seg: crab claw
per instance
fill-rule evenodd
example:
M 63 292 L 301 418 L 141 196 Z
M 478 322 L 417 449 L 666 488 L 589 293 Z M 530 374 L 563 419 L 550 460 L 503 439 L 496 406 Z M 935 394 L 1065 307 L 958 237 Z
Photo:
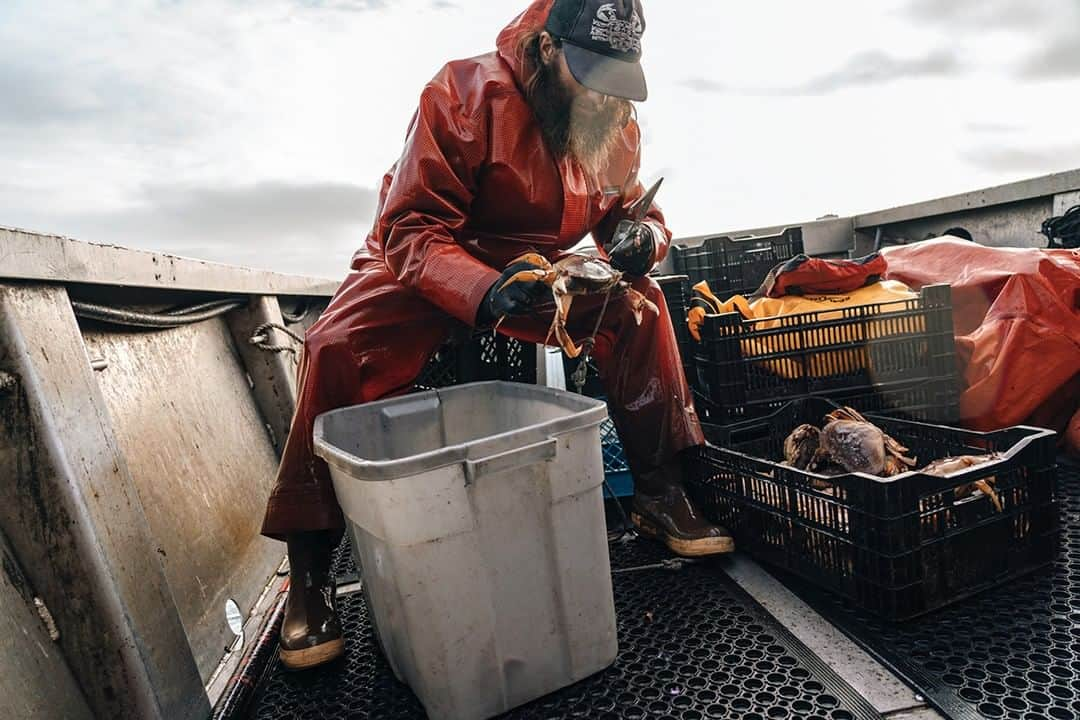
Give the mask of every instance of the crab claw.
M 637 325 L 640 325 L 643 319 L 643 315 L 646 310 L 659 314 L 657 306 L 644 295 L 630 287 L 627 291 L 627 297 Z
M 520 282 L 547 282 L 550 277 L 550 270 L 538 269 L 534 270 L 524 270 L 513 275 L 502 284 L 499 289 L 500 291 L 513 284 Z
M 529 252 L 513 260 L 509 265 L 520 263 L 528 263 L 545 270 L 549 270 L 553 267 L 551 263 L 548 259 L 537 253 L 533 252 Z
M 513 275 L 500 286 L 500 291 L 515 283 L 522 282 L 543 282 L 550 285 L 555 276 L 552 264 L 545 258 L 537 253 L 529 252 L 511 261 L 507 267 L 522 263 L 533 265 L 536 269 L 523 270 Z

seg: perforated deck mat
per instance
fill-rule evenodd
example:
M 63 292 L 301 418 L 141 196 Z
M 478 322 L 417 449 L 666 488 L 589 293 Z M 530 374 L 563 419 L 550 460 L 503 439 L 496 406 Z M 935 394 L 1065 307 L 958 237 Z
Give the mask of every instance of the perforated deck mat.
M 505 718 L 546 720 L 555 718 L 694 720 L 721 718 L 732 720 L 869 720 L 880 717 L 873 708 L 773 619 L 718 568 L 703 564 L 686 565 L 681 569 L 635 569 L 670 558 L 657 544 L 642 540 L 613 544 L 612 559 L 620 648 L 616 663 L 609 669 L 578 684 L 507 714 Z M 361 593 L 342 597 L 341 607 L 346 633 L 347 658 L 328 668 L 303 674 L 286 673 L 277 665 L 270 668 L 249 715 L 260 720 L 366 718 L 385 720 L 425 718 L 421 705 L 409 689 L 397 681 L 377 648 Z M 337 557 L 341 572 L 352 572 L 345 554 Z
M 785 576 L 786 583 L 839 628 L 921 692 L 937 708 L 954 720 L 998 719 L 1017 720 L 1073 720 L 1080 717 L 1080 469 L 1062 465 L 1057 479 L 1062 517 L 1061 548 L 1055 565 L 922 618 L 899 624 L 886 623 L 847 607 L 842 601 Z
M 337 581 L 339 587 L 347 583 L 356 582 L 359 578 L 355 563 L 351 554 L 351 547 L 347 534 L 345 538 L 334 552 L 332 562 L 331 569 Z

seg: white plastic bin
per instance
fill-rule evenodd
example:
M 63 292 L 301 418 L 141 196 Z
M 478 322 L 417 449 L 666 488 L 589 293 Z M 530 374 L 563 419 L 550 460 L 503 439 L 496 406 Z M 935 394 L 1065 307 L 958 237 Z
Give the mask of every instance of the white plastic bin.
M 317 417 L 314 432 L 316 451 L 329 465 L 337 497 L 347 518 L 379 642 L 397 677 L 411 686 L 433 720 L 479 720 L 491 717 L 580 680 L 611 665 L 617 654 L 616 626 L 602 495 L 603 467 L 599 428 L 607 413 L 602 402 L 550 388 L 497 382 L 472 384 L 334 411 Z

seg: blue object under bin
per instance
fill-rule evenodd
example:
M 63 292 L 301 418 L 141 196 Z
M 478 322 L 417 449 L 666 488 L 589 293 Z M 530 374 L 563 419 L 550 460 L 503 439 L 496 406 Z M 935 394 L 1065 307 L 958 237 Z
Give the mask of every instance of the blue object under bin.
M 600 426 L 604 465 L 605 478 L 613 493 L 618 497 L 631 497 L 634 492 L 633 480 L 626 459 L 625 454 L 613 422 L 609 416 Z

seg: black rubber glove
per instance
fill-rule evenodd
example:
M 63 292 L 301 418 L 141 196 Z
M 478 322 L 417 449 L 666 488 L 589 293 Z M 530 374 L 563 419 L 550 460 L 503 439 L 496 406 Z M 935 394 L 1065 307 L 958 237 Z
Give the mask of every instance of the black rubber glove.
M 503 288 L 504 284 L 517 273 L 538 268 L 530 262 L 519 262 L 511 265 L 505 269 L 500 277 L 488 291 L 478 310 L 477 323 L 478 327 L 490 327 L 506 316 L 518 316 L 528 314 L 547 289 L 546 285 L 539 281 L 519 281 Z
M 644 276 L 651 268 L 655 250 L 655 240 L 652 230 L 644 223 L 637 223 L 627 218 L 619 222 L 613 237 L 614 246 L 609 255 L 611 265 L 617 270 L 634 277 Z

